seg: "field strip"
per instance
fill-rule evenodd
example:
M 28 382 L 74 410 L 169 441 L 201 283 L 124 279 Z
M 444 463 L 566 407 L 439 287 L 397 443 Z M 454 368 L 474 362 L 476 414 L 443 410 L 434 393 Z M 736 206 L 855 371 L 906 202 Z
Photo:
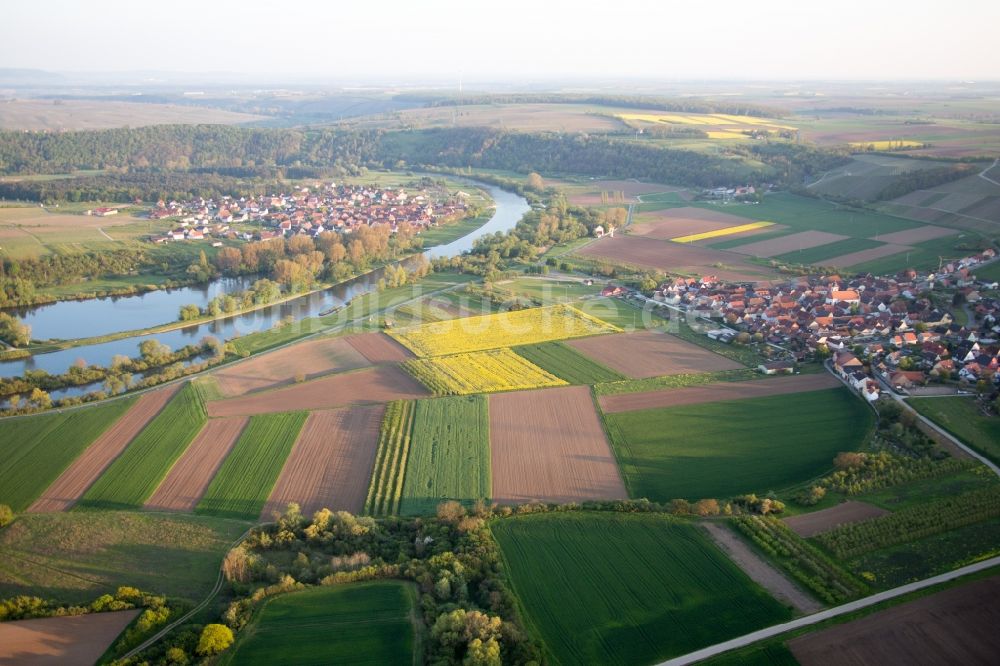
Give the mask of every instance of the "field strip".
M 750 243 L 729 248 L 730 252 L 746 255 L 761 257 L 771 257 L 798 250 L 802 250 L 829 244 L 838 241 L 846 240 L 849 236 L 821 231 L 811 230 L 791 234 L 777 238 Z
M 839 387 L 840 383 L 837 379 L 825 374 L 779 377 L 737 382 L 719 382 L 686 388 L 666 389 L 637 393 L 599 396 L 598 400 L 602 411 L 606 413 L 615 413 L 648 409 L 734 400 L 813 391 Z
M 107 430 L 83 452 L 29 508 L 29 512 L 65 511 L 73 506 L 141 431 L 158 415 L 178 390 L 183 386 L 180 382 L 161 389 L 142 394 L 129 411 Z
M 748 646 L 759 641 L 855 612 L 862 609 L 971 574 L 986 570 L 1000 565 L 1000 556 L 998 556 L 920 581 L 898 587 L 804 617 L 760 630 L 659 663 L 655 666 L 684 666 L 702 661 L 725 652 Z
M 95 663 L 140 612 L 140 608 L 113 612 L 90 613 L 81 615 L 38 618 L 0 623 L 0 664 L 61 664 L 66 665 Z
M 794 532 L 805 539 L 833 529 L 841 525 L 863 522 L 890 513 L 888 510 L 868 503 L 850 500 L 826 509 L 798 515 L 784 519 L 784 523 Z
M 671 238 L 671 241 L 679 243 L 689 243 L 697 241 L 732 235 L 760 229 L 773 226 L 774 222 L 760 221 L 721 229 Z
M 959 230 L 931 225 L 926 225 L 922 227 L 884 234 L 874 237 L 873 240 L 892 244 L 909 245 L 929 240 L 955 235 L 959 233 Z
M 193 511 L 217 471 L 249 421 L 249 417 L 234 417 L 226 419 L 211 419 L 204 427 L 174 466 L 160 485 L 143 507 L 147 509 L 165 511 Z
M 912 250 L 915 248 L 904 245 L 887 244 L 878 247 L 859 251 L 836 257 L 830 258 L 818 263 L 824 266 L 848 267 L 870 261 Z
M 783 574 L 750 549 L 742 539 L 721 523 L 704 521 L 698 524 L 706 530 L 717 546 L 753 580 L 763 587 L 777 599 L 792 606 L 804 615 L 822 610 L 823 605 L 801 590 Z

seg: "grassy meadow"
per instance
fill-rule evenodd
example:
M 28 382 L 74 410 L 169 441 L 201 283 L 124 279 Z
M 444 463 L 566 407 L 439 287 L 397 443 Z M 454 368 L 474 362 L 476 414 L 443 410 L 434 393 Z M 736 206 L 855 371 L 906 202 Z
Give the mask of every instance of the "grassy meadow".
M 985 416 L 976 407 L 974 399 L 970 397 L 936 397 L 934 398 L 911 398 L 907 401 L 913 408 L 959 438 L 965 443 L 995 462 L 1000 463 L 1000 418 Z

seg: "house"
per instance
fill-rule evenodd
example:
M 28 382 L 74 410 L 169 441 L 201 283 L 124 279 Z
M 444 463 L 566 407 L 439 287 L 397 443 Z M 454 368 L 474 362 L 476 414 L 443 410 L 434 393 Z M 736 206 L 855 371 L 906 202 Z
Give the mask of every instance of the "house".
M 775 361 L 773 362 L 758 365 L 757 369 L 763 374 L 767 375 L 786 374 L 790 374 L 794 373 L 795 366 L 793 362 L 789 361 Z
M 602 238 L 605 234 L 603 226 L 599 225 L 593 229 L 593 235 L 597 238 Z
M 601 291 L 601 296 L 610 297 L 618 296 L 624 294 L 626 290 L 622 287 L 613 285 L 609 285 Z
M 863 364 L 852 352 L 842 351 L 836 354 L 834 358 L 834 365 L 839 374 L 846 379 L 854 372 L 859 371 L 863 368 Z

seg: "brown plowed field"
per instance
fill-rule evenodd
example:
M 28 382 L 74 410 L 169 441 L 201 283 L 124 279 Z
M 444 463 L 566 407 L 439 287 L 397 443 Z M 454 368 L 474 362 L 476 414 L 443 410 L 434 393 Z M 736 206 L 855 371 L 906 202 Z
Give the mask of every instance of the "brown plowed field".
M 375 368 L 328 376 L 311 381 L 282 388 L 219 401 L 208 402 L 207 409 L 210 417 L 227 417 L 300 410 L 314 410 L 370 403 L 382 403 L 394 400 L 429 396 L 428 390 L 407 373 L 397 366 L 381 366 Z
M 629 232 L 635 235 L 666 240 L 680 236 L 702 233 L 752 223 L 749 219 L 716 211 L 692 207 L 681 207 L 640 214 L 636 222 L 629 228 Z M 774 231 L 780 228 L 776 225 L 748 232 L 738 235 L 746 235 L 763 231 Z M 734 235 L 709 239 L 715 241 L 735 237 Z
M 725 280 L 748 281 L 775 278 L 775 273 L 766 267 L 749 263 L 744 257 L 730 252 L 692 245 L 625 235 L 617 235 L 613 238 L 605 237 L 582 248 L 578 254 L 605 260 L 610 262 L 657 269 L 662 271 L 680 274 L 713 275 Z M 721 264 L 722 269 L 714 264 Z
M 170 399 L 182 387 L 179 382 L 170 386 L 142 394 L 133 406 L 84 451 L 29 508 L 28 512 L 46 512 L 69 510 L 105 470 L 121 453 L 138 433 L 158 414 Z
M 367 359 L 344 339 L 326 339 L 305 342 L 225 367 L 214 374 L 224 395 L 229 397 L 293 382 L 299 377 L 309 379 L 333 372 L 356 369 L 370 365 Z
M 84 615 L 33 619 L 0 623 L 0 664 L 15 666 L 92 666 L 130 622 L 139 614 L 140 610 L 125 610 L 114 612 L 93 613 Z
M 777 238 L 755 242 L 731 248 L 731 252 L 759 257 L 770 257 L 798 250 L 821 246 L 849 238 L 847 236 L 819 231 L 804 231 Z
M 275 512 L 282 512 L 290 502 L 297 502 L 307 517 L 321 508 L 359 513 L 363 508 L 374 463 L 384 406 L 376 405 L 318 412 L 310 414 L 262 512 L 262 520 L 266 520 Z
M 349 336 L 343 339 L 360 353 L 370 362 L 374 364 L 393 362 L 401 362 L 415 357 L 410 351 L 388 336 L 380 332 L 375 332 Z
M 802 666 L 935 666 L 943 664 L 997 665 L 1000 649 L 1000 577 L 994 577 L 972 582 L 878 612 L 869 616 L 789 640 L 788 647 Z
M 889 511 L 867 503 L 855 501 L 847 501 L 830 508 L 810 513 L 795 516 L 785 519 L 785 524 L 800 536 L 808 538 L 836 528 L 840 525 L 863 522 L 890 513 Z
M 248 417 L 235 417 L 226 419 L 210 419 L 144 506 L 148 509 L 164 511 L 192 511 L 201 498 L 215 474 L 239 437 L 248 422 Z
M 593 337 L 567 341 L 565 342 L 599 363 L 633 378 L 643 378 L 673 374 L 698 373 L 743 368 L 741 364 L 668 334 L 654 330 Z
M 491 395 L 489 405 L 492 478 L 492 498 L 500 504 L 517 504 L 535 500 L 550 502 L 566 502 L 593 499 L 625 499 L 627 495 L 615 458 L 609 446 L 591 398 L 589 386 L 570 387 Z
M 891 233 L 879 235 L 873 239 L 881 242 L 907 245 L 957 234 L 957 230 L 929 225 Z
M 629 394 L 601 396 L 599 402 L 601 409 L 606 413 L 614 413 L 722 401 L 804 392 L 833 388 L 841 385 L 840 381 L 828 373 L 808 375 L 779 377 L 753 381 L 731 382 L 719 382 L 686 388 L 668 389 Z
M 913 248 L 903 245 L 888 244 L 882 246 L 843 255 L 825 260 L 820 263 L 825 266 L 849 267 L 858 264 L 907 251 Z

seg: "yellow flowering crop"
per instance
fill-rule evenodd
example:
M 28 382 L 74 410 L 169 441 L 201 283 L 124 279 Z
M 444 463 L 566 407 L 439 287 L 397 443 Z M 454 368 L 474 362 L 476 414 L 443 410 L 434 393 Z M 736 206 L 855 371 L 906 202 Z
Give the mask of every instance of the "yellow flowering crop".
M 672 242 L 686 243 L 713 238 L 726 236 L 767 227 L 775 224 L 772 222 L 760 221 L 711 231 L 672 238 Z
M 565 381 L 554 376 L 509 349 L 501 349 L 410 360 L 404 364 L 407 370 L 435 393 L 441 395 L 462 395 L 567 385 Z

